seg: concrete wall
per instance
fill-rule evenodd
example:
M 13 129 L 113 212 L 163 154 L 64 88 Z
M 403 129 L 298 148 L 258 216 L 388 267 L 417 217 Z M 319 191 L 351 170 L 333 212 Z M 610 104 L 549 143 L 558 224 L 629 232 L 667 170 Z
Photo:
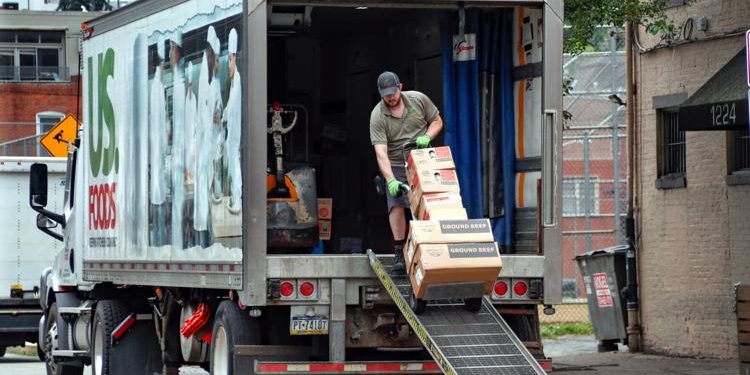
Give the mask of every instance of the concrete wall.
M 637 176 L 640 285 L 644 350 L 677 355 L 736 358 L 736 323 L 733 310 L 732 285 L 739 281 L 750 282 L 750 185 L 730 186 L 726 184 L 729 133 L 724 131 L 687 132 L 686 137 L 686 187 L 666 190 L 654 188 L 657 177 L 657 124 L 659 112 L 654 108 L 653 97 L 683 93 L 691 95 L 745 46 L 744 31 L 750 26 L 750 2 L 743 0 L 695 0 L 691 6 L 681 6 L 668 10 L 679 29 L 689 16 L 696 20 L 692 38 L 712 38 L 639 54 L 636 58 L 637 104 Z M 658 42 L 640 30 L 641 45 L 647 49 Z M 710 25 L 707 31 L 697 31 L 698 20 L 706 16 Z

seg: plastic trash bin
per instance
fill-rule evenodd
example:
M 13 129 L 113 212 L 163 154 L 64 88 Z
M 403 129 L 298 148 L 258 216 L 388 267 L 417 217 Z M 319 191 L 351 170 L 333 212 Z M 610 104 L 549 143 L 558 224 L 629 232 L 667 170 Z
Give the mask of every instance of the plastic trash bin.
M 622 245 L 590 251 L 575 257 L 583 278 L 588 304 L 589 313 L 593 326 L 596 338 L 599 342 L 598 351 L 618 350 L 617 343 L 621 342 L 627 346 L 627 317 L 626 308 L 619 292 L 626 286 L 626 253 L 628 249 L 628 245 Z

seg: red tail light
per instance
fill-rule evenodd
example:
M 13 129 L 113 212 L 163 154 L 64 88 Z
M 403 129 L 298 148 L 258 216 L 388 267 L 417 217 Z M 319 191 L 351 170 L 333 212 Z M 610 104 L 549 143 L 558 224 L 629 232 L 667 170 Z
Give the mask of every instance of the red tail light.
M 294 286 L 291 282 L 287 281 L 285 281 L 281 283 L 280 288 L 280 294 L 285 297 L 290 297 L 294 292 Z
M 302 296 L 307 297 L 311 296 L 315 291 L 315 286 L 310 282 L 304 282 L 299 286 L 299 291 Z
M 494 290 L 495 294 L 499 296 L 503 296 L 507 294 L 508 292 L 508 284 L 504 281 L 499 281 L 495 283 Z
M 519 281 L 514 284 L 513 289 L 514 293 L 519 296 L 525 296 L 528 291 L 528 286 L 526 282 L 522 281 Z
M 135 324 L 136 320 L 136 315 L 133 313 L 129 314 L 124 320 L 115 327 L 111 333 L 111 341 L 117 341 Z

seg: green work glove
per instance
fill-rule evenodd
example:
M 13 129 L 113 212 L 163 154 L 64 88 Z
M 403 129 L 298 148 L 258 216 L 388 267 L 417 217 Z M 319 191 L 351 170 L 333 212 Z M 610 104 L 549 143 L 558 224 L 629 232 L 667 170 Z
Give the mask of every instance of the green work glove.
M 429 146 L 431 139 L 429 135 L 424 135 L 417 137 L 415 141 L 417 147 L 421 149 L 421 148 L 425 148 Z
M 393 197 L 397 197 L 399 193 L 399 189 L 401 185 L 399 181 L 395 179 L 392 179 L 387 181 L 387 187 L 389 195 Z

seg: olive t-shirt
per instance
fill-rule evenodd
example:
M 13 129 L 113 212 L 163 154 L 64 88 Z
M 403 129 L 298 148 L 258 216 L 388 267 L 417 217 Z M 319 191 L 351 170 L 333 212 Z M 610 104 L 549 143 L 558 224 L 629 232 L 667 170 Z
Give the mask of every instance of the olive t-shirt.
M 402 117 L 394 117 L 382 99 L 373 109 L 370 120 L 370 135 L 372 145 L 383 144 L 387 145 L 389 159 L 394 166 L 404 166 L 402 151 L 404 144 L 426 133 L 429 124 L 436 119 L 439 114 L 438 109 L 426 95 L 417 91 L 402 91 L 401 96 L 405 106 Z

